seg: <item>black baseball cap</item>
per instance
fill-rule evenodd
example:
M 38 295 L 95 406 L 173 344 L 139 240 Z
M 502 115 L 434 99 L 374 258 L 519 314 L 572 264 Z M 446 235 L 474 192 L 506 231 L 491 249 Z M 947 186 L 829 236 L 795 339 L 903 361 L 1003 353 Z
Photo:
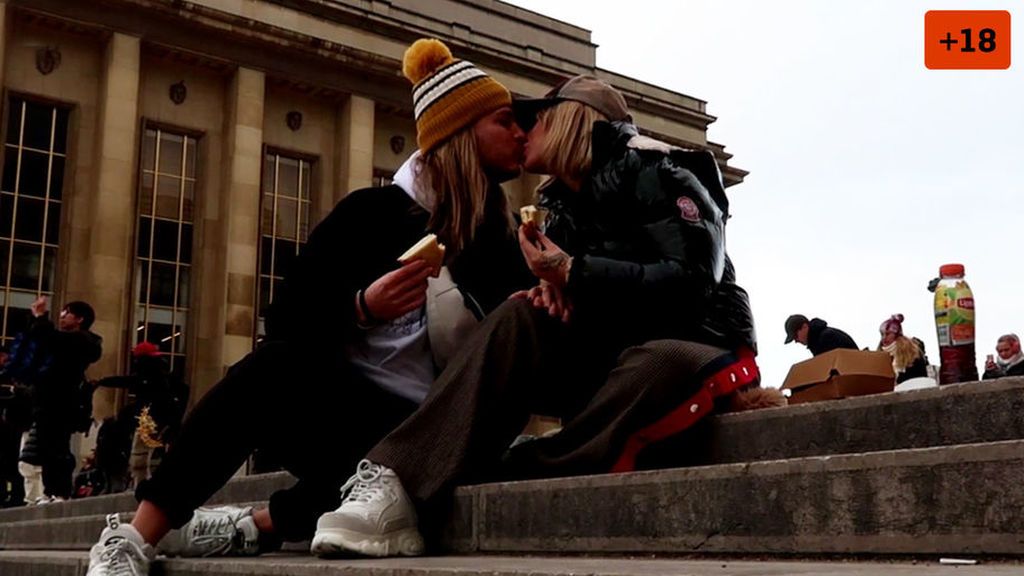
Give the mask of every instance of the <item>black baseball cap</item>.
M 622 121 L 631 120 L 625 99 L 619 91 L 605 82 L 591 75 L 579 75 L 568 79 L 557 85 L 541 98 L 513 98 L 513 108 L 517 121 L 522 129 L 527 131 L 535 124 L 537 115 L 541 111 L 564 101 L 576 101 L 590 106 L 612 121 Z
M 795 314 L 788 317 L 785 323 L 785 328 L 787 337 L 784 343 L 787 344 L 795 340 L 796 334 L 803 325 L 808 323 L 807 317 L 799 314 Z

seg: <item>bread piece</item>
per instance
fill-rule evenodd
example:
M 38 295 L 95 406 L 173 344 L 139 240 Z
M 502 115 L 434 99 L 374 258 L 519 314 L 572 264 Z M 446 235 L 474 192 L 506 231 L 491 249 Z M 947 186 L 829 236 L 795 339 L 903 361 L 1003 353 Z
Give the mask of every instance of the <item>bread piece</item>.
M 437 241 L 436 235 L 431 233 L 420 240 L 399 257 L 398 261 L 405 264 L 414 259 L 424 259 L 431 267 L 431 276 L 436 277 L 439 275 L 441 267 L 443 263 L 445 252 L 445 246 Z
M 533 222 L 539 229 L 544 223 L 546 215 L 546 210 L 540 209 L 533 205 L 528 205 L 520 208 L 520 215 L 522 223 Z

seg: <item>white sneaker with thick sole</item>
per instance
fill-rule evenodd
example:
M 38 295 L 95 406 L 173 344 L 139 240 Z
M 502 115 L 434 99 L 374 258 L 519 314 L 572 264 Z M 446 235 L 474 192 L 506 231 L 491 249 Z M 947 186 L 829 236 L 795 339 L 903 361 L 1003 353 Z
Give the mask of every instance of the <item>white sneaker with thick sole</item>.
M 364 459 L 359 464 L 356 472 L 341 489 L 345 495 L 341 505 L 336 511 L 324 514 L 318 520 L 316 532 L 311 545 L 311 553 L 321 557 L 352 554 L 381 557 L 396 556 L 418 556 L 424 553 L 424 541 L 418 529 L 418 520 L 414 505 L 402 486 L 400 480 L 393 470 Z
M 121 524 L 117 514 L 109 514 L 107 518 L 107 526 L 102 532 L 98 543 L 90 549 L 90 560 L 86 576 L 148 576 L 150 563 L 156 555 L 155 551 L 130 524 Z
M 223 556 L 250 556 L 258 554 L 258 538 L 259 532 L 253 519 L 251 507 L 219 506 L 221 507 L 201 507 L 196 509 L 191 520 L 180 529 L 172 531 L 158 546 L 158 551 L 169 556 L 196 557 Z

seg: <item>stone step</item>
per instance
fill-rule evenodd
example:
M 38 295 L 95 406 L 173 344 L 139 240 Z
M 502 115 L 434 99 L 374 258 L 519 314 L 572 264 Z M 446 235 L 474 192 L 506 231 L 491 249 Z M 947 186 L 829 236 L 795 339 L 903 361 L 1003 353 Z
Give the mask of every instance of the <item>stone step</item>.
M 696 462 L 728 463 L 898 449 L 986 442 L 1011 438 L 1024 438 L 1024 378 L 1013 378 L 901 393 L 879 395 L 723 416 L 712 419 L 708 425 L 711 436 L 708 450 L 700 454 Z M 136 503 L 130 494 L 97 497 L 36 507 L 0 510 L 0 546 L 24 548 L 41 546 L 50 541 L 55 547 L 74 549 L 88 547 L 93 541 L 106 513 L 134 511 Z M 211 499 L 211 504 L 264 501 L 275 491 L 292 484 L 293 478 L 286 472 L 235 478 Z M 63 524 L 59 534 L 42 522 L 48 519 L 77 519 Z M 798 501 L 779 500 L 786 506 L 799 505 Z M 464 517 L 455 527 L 466 526 L 470 520 Z M 458 512 L 464 515 L 470 509 L 463 505 Z
M 447 547 L 461 553 L 574 554 L 606 553 L 805 554 L 994 554 L 1024 557 L 1024 483 L 1019 482 L 1024 464 L 1024 439 L 1004 442 L 699 467 L 648 472 L 472 486 L 458 489 L 447 537 Z M 0 541 L 5 548 L 34 549 L 88 549 L 103 525 L 100 516 L 21 521 L 0 525 Z
M 101 516 L 114 512 L 128 512 L 136 510 L 137 503 L 132 493 L 97 496 L 37 506 L 4 509 L 0 510 L 0 525 L 10 522 L 91 516 Z M 294 477 L 285 472 L 272 473 L 248 476 L 240 476 L 233 478 L 208 501 L 212 505 L 229 503 L 267 501 L 273 492 L 290 486 L 295 482 Z
M 1002 442 L 795 459 L 465 487 L 458 490 L 448 541 L 451 548 L 462 553 L 515 553 L 519 554 L 580 553 L 880 554 L 995 554 L 1024 556 L 1024 439 Z
M 824 455 L 869 452 L 1000 441 L 1024 438 L 1024 378 L 1007 378 L 998 380 L 951 385 L 937 388 L 876 395 L 719 416 L 709 419 L 704 431 L 708 436 L 705 449 L 695 450 L 685 464 L 703 465 L 761 461 Z M 0 522 L 92 515 L 134 510 L 136 502 L 130 494 L 96 497 L 42 506 L 0 510 Z M 286 473 L 235 477 L 211 499 L 211 504 L 266 500 L 274 491 L 291 485 L 294 480 Z
M 285 574 L 292 576 L 565 576 L 584 574 L 596 576 L 754 576 L 873 576 L 879 574 L 890 576 L 931 576 L 937 573 L 952 572 L 955 568 L 940 565 L 937 559 L 882 562 L 826 561 L 722 559 L 686 559 L 474 556 L 456 556 L 369 560 L 321 560 L 304 555 L 280 554 L 248 559 L 158 560 L 157 573 L 167 576 L 278 576 Z M 7 576 L 83 576 L 89 560 L 85 552 L 18 552 L 2 551 L 0 555 L 0 574 Z M 1018 576 L 1024 568 L 1019 564 L 987 561 L 967 568 L 971 576 Z
M 694 463 L 713 464 L 748 462 L 825 455 L 869 452 L 1003 441 L 1024 438 L 1024 378 L 1016 377 L 916 390 L 864 396 L 825 402 L 801 404 L 782 408 L 724 415 L 711 419 L 709 449 Z

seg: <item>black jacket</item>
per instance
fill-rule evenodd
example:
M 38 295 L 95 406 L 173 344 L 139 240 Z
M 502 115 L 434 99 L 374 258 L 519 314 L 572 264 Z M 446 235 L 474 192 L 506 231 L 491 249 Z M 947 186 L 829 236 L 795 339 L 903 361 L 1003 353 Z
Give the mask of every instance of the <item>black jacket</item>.
M 922 355 L 919 357 L 909 366 L 902 372 L 897 374 L 896 384 L 898 384 L 914 378 L 928 377 L 928 369 L 929 363 L 926 357 Z
M 162 433 L 162 440 L 170 441 L 175 433 L 184 415 L 187 404 L 189 388 L 170 375 L 164 358 L 157 356 L 141 356 L 133 359 L 133 368 L 131 374 L 124 376 L 111 376 L 99 380 L 96 386 L 126 389 L 133 399 L 118 414 L 118 419 L 128 423 L 129 431 L 134 431 L 140 411 L 148 406 L 149 413 Z
M 47 315 L 31 320 L 26 337 L 35 344 L 36 360 L 32 371 L 22 381 L 30 386 L 34 421 L 43 426 L 54 424 L 67 424 L 74 419 L 77 406 L 77 386 L 83 381 L 87 367 L 100 358 L 102 351 L 102 338 L 88 330 L 68 331 L 59 331 Z
M 814 357 L 829 351 L 842 348 L 847 349 L 858 349 L 858 347 L 853 339 L 846 333 L 840 330 L 828 326 L 826 321 L 818 318 L 815 318 L 809 321 L 808 340 L 807 346 Z
M 21 448 L 19 455 L 19 460 L 35 465 L 41 465 L 43 461 L 43 454 L 41 449 L 38 428 L 36 425 L 32 425 L 28 430 Z
M 734 268 L 726 253 L 725 232 L 728 204 L 714 157 L 710 152 L 682 150 L 639 136 L 633 124 L 597 122 L 593 130 L 591 178 L 577 194 L 558 182 L 542 191 L 541 205 L 549 209 L 547 235 L 573 257 L 568 288 L 575 304 L 574 317 L 585 322 L 588 317 L 632 342 L 663 338 L 690 340 L 733 350 L 745 347 L 756 350 L 756 338 L 747 293 L 736 284 Z
M 282 288 L 275 296 L 267 316 L 267 338 L 295 341 L 318 353 L 336 355 L 359 334 L 355 319 L 355 293 L 399 266 L 397 258 L 428 232 L 429 214 L 396 185 L 354 191 L 340 201 L 329 215 L 311 232 L 292 269 L 286 272 Z M 448 265 L 454 281 L 465 291 L 470 293 L 486 314 L 512 293 L 536 283 L 525 264 L 505 213 L 491 209 L 489 217 L 477 232 L 474 241 Z M 492 193 L 503 194 L 497 186 Z
M 992 379 L 1013 376 L 1024 376 L 1024 361 L 1021 361 L 1006 368 L 998 367 L 994 370 L 987 370 L 984 372 L 983 379 Z

